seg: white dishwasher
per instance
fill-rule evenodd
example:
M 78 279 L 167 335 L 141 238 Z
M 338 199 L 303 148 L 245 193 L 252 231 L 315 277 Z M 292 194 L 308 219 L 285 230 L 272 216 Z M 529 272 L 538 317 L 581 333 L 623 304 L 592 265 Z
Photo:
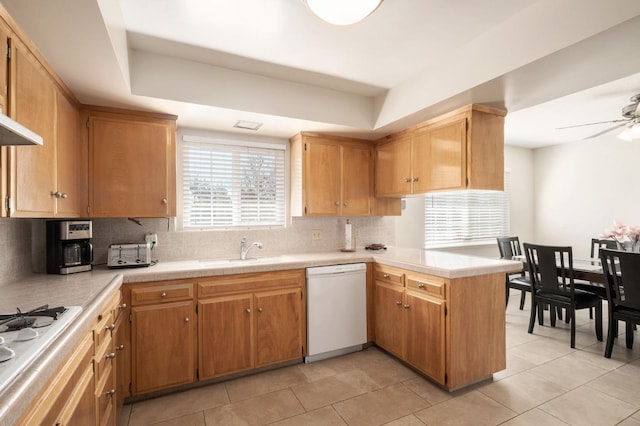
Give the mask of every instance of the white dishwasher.
M 307 326 L 308 354 L 305 358 L 306 363 L 328 358 L 360 350 L 367 341 L 366 306 L 366 264 L 361 263 L 306 268 L 307 284 Z

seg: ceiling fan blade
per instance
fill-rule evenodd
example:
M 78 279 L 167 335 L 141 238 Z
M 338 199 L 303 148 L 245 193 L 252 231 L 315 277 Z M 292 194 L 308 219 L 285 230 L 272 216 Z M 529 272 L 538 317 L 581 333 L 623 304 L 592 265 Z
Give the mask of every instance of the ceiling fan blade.
M 591 139 L 602 135 L 608 133 L 617 129 L 625 126 L 627 124 L 625 123 L 621 123 L 614 126 L 600 132 L 594 134 L 583 139 Z
M 611 123 L 619 123 L 628 122 L 628 119 L 620 119 L 616 120 L 613 120 L 597 122 L 581 124 L 577 125 L 568 126 L 556 128 L 556 130 L 560 130 L 565 129 L 574 128 L 593 125 Z

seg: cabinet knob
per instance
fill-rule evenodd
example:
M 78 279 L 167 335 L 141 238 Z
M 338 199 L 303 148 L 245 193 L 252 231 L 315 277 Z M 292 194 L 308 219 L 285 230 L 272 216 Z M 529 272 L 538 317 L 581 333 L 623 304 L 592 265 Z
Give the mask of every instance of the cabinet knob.
M 126 308 L 127 306 L 127 304 L 125 303 L 123 303 L 117 306 L 119 307 L 117 308 L 121 309 L 121 310 Z
M 105 330 L 108 331 L 113 331 L 115 328 L 115 324 L 111 324 L 106 326 L 105 325 Z
M 339 201 L 335 201 L 335 205 L 338 206 L 340 205 L 340 202 Z
M 50 191 L 50 195 L 56 197 L 56 198 L 60 198 L 62 194 L 61 192 L 57 191 Z
M 251 309 L 250 308 L 246 308 L 245 310 L 247 313 L 251 313 Z
M 259 307 L 258 310 L 258 312 L 263 312 L 263 308 L 261 307 Z
M 409 183 L 413 180 L 410 178 L 405 178 L 405 182 L 408 183 Z
M 61 193 L 60 196 L 60 198 L 65 199 L 69 196 L 68 195 L 67 193 Z
M 185 317 L 184 320 L 185 323 L 187 323 L 191 320 L 190 319 L 189 317 Z
M 347 201 L 346 203 L 345 201 L 343 204 L 344 207 L 347 207 L 348 205 Z
M 387 279 L 391 277 L 390 276 L 388 273 L 384 273 L 383 276 L 383 278 Z
M 115 396 L 116 390 L 114 389 L 112 389 L 110 390 L 106 392 L 105 391 L 105 396 L 112 397 L 114 394 Z
M 406 304 L 402 307 L 405 309 L 409 309 L 410 307 L 410 305 L 408 304 Z
M 401 301 L 396 301 L 396 305 L 400 306 L 402 303 Z
M 168 204 L 168 200 L 167 198 L 163 198 L 162 201 L 163 204 Z
M 166 292 L 162 292 L 160 296 L 163 298 L 164 298 L 168 295 L 167 294 Z
M 422 289 L 425 288 L 425 284 L 420 282 L 419 284 L 418 282 L 418 288 Z
M 105 359 L 112 359 L 116 357 L 116 354 L 112 352 L 113 353 L 105 354 Z
M 124 350 L 124 344 L 121 344 L 115 347 L 115 349 L 119 351 L 120 351 Z
M 414 177 L 412 180 L 412 182 L 417 182 L 419 181 L 419 177 Z

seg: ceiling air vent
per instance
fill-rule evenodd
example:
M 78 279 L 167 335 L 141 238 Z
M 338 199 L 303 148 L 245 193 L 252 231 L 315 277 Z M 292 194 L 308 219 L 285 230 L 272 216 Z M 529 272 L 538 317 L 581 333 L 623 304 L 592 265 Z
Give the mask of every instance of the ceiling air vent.
M 238 120 L 234 125 L 233 127 L 235 128 L 251 130 L 255 131 L 259 129 L 263 124 L 263 123 L 251 121 Z

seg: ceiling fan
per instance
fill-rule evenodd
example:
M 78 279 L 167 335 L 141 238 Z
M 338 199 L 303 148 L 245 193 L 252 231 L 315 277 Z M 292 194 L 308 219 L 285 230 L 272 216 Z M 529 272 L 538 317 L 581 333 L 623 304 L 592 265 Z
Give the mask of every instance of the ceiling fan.
M 615 125 L 592 135 L 584 139 L 596 138 L 595 137 L 605 134 L 622 127 L 627 127 L 623 133 L 619 136 L 623 139 L 631 140 L 640 138 L 640 94 L 636 94 L 629 99 L 632 103 L 622 108 L 622 119 L 588 123 L 556 128 L 559 130 L 594 125 L 610 123 L 615 123 Z

